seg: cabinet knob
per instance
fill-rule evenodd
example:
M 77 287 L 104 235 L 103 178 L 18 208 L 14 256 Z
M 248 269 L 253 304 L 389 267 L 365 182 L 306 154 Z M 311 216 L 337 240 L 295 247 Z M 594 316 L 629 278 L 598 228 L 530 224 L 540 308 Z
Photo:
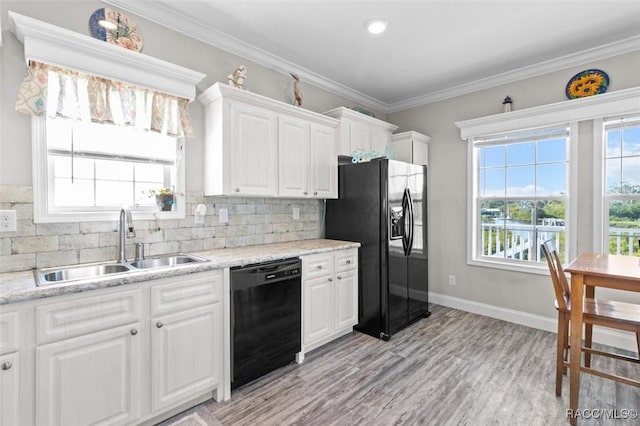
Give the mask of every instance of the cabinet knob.
M 12 367 L 12 363 L 8 361 L 6 362 L 5 362 L 1 365 L 1 369 L 5 371 L 11 369 Z
M 317 195 L 319 193 L 316 191 L 314 191 L 313 195 Z
M 161 322 L 157 322 L 156 325 L 157 328 L 161 328 L 163 327 L 163 323 Z
M 138 331 L 135 329 L 131 329 L 130 334 L 134 336 L 138 334 Z
M 333 281 L 333 278 L 328 278 L 328 281 L 331 282 Z
M 303 193 L 304 195 L 308 195 L 308 191 L 304 191 Z
M 351 260 L 346 260 L 346 264 L 351 264 Z
M 339 274 L 337 277 L 338 280 L 341 280 L 342 278 Z
M 317 269 L 322 269 L 322 267 L 323 266 L 319 265 L 318 264 Z
M 235 188 L 234 191 L 236 192 L 240 192 L 240 189 L 239 188 Z

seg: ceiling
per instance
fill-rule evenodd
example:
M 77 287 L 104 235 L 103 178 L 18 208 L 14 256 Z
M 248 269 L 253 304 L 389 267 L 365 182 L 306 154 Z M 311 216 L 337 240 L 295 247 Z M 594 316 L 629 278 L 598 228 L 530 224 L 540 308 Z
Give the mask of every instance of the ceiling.
M 257 0 L 105 0 L 104 2 L 139 15 L 226 50 L 280 71 L 297 73 L 302 80 L 386 112 L 398 110 L 494 86 L 640 49 L 640 0 L 431 0 L 415 1 Z M 384 18 L 389 24 L 386 33 L 371 36 L 365 29 L 365 22 L 372 18 Z

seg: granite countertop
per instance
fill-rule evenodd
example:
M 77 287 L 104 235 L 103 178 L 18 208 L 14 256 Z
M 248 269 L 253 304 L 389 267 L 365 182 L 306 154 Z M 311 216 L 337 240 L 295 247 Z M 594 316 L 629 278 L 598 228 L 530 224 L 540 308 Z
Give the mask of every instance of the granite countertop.
M 36 286 L 32 270 L 27 271 L 0 274 L 0 305 L 68 294 L 141 282 L 163 278 L 213 270 L 217 269 L 251 264 L 330 251 L 361 247 L 360 243 L 322 239 L 289 242 L 221 249 L 204 252 L 190 253 L 210 260 L 206 262 L 187 264 L 171 267 L 133 271 L 131 272 L 38 287 Z

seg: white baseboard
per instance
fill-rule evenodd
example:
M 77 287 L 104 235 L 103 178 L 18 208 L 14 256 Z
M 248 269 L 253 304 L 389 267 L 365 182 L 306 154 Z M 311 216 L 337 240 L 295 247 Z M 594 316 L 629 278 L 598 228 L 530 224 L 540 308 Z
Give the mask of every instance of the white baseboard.
M 431 292 L 429 292 L 429 299 L 430 303 L 444 306 L 509 322 L 555 333 L 557 332 L 557 319 L 542 316 L 482 303 Z M 622 349 L 636 353 L 637 349 L 635 336 L 631 333 L 627 333 L 615 330 L 594 327 L 593 338 L 594 342 Z

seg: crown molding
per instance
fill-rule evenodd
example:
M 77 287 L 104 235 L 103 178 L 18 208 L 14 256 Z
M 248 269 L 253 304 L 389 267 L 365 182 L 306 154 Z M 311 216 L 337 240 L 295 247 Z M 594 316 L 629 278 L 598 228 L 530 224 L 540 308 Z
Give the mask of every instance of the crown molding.
M 47 23 L 9 11 L 10 30 L 24 46 L 25 62 L 33 60 L 64 68 L 69 68 L 90 74 L 128 83 L 192 100 L 195 98 L 196 84 L 205 77 L 205 74 L 140 53 Z
M 403 101 L 387 105 L 388 112 L 396 112 L 480 91 L 524 80 L 553 72 L 564 70 L 572 67 L 640 50 L 640 35 L 599 46 L 580 52 L 514 70 L 460 85 L 427 94 Z
M 135 14 L 190 37 L 244 58 L 251 60 L 273 70 L 287 74 L 294 72 L 310 84 L 334 94 L 351 100 L 371 109 L 386 113 L 397 112 L 507 84 L 603 59 L 640 50 L 640 36 L 633 37 L 557 58 L 453 87 L 425 94 L 409 99 L 393 103 L 386 103 L 263 50 L 252 45 L 209 27 L 200 21 L 187 16 L 176 7 L 169 6 L 163 2 L 157 2 L 121 0 L 102 0 L 102 2 Z
M 328 78 L 292 62 L 238 39 L 228 35 L 182 13 L 176 8 L 170 7 L 161 2 L 133 2 L 126 0 L 102 0 L 102 2 L 132 13 L 182 34 L 230 53 L 252 61 L 275 71 L 288 75 L 293 72 L 299 76 L 305 82 L 331 93 L 351 100 L 369 108 L 384 112 L 388 109 L 388 105 L 383 102 Z
M 461 137 L 464 141 L 469 138 L 529 129 L 565 124 L 573 122 L 640 112 L 640 87 L 631 88 L 588 97 L 563 101 L 545 105 L 539 106 L 462 121 L 455 123 L 461 132 Z

